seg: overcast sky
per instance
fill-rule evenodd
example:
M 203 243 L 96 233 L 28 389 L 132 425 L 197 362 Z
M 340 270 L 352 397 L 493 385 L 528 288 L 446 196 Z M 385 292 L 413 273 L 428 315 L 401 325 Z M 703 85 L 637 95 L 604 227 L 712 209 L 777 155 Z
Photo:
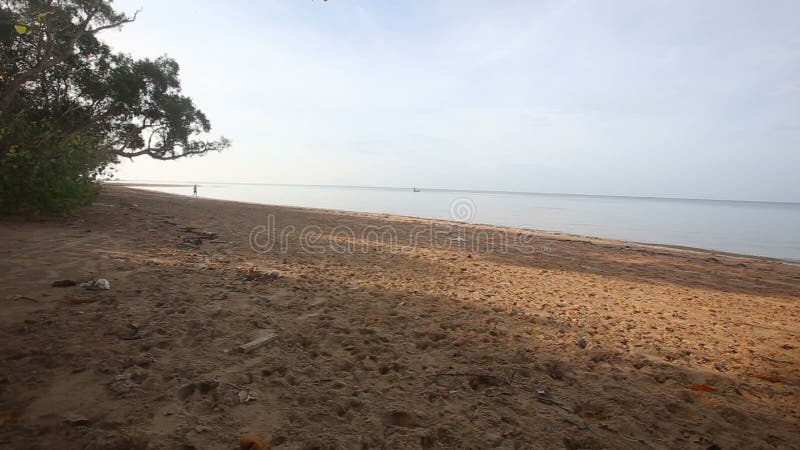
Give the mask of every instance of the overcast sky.
M 143 10 L 135 23 L 103 35 L 116 49 L 141 57 L 173 56 L 180 64 L 184 90 L 211 119 L 215 132 L 233 140 L 233 147 L 225 152 L 173 163 L 139 159 L 120 165 L 117 178 L 143 180 L 292 183 L 455 188 L 603 194 L 800 201 L 800 1 L 583 1 L 352 1 L 344 0 L 226 1 L 126 0 L 114 2 L 119 10 Z

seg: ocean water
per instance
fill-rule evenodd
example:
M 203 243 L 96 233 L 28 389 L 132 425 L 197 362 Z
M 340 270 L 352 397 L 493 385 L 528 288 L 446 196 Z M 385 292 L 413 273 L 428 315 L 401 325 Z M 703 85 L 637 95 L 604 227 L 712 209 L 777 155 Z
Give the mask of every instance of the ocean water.
M 200 197 L 258 203 L 389 214 L 497 225 L 645 243 L 686 246 L 740 254 L 764 256 L 800 262 L 800 203 L 700 200 L 548 194 L 510 193 L 421 189 L 420 193 L 409 189 L 385 188 L 245 184 L 198 184 Z M 155 184 L 139 188 L 190 196 L 193 185 L 163 186 Z

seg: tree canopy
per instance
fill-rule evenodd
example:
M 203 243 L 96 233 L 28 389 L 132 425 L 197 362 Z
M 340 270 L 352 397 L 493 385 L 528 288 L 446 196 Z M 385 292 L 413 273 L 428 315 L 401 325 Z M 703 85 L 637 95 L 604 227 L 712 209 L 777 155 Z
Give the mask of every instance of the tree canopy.
M 129 157 L 145 155 L 158 159 L 172 159 L 224 149 L 229 143 L 226 139 L 210 140 L 196 138 L 210 132 L 210 122 L 189 97 L 181 95 L 178 63 L 170 58 L 136 60 L 127 55 L 114 53 L 96 37 L 99 32 L 132 22 L 137 17 L 114 11 L 110 2 L 98 0 L 27 0 L 10 2 L 9 7 L 0 12 L 3 29 L 0 47 L 0 69 L 4 74 L 0 87 L 0 110 L 3 120 L 18 112 L 34 118 L 46 117 L 58 121 L 60 128 L 104 137 L 103 142 L 114 155 Z M 23 25 L 28 29 L 20 35 L 15 25 Z
M 177 61 L 165 56 L 154 59 L 135 59 L 128 55 L 114 52 L 97 37 L 102 31 L 119 27 L 134 21 L 138 13 L 130 15 L 115 11 L 108 0 L 10 0 L 0 6 L 0 132 L 0 158 L 5 158 L 12 147 L 26 143 L 13 141 L 20 138 L 7 130 L 21 128 L 12 124 L 21 122 L 41 126 L 52 138 L 81 136 L 84 142 L 92 142 L 94 155 L 100 149 L 104 156 L 97 161 L 98 169 L 119 157 L 149 156 L 156 159 L 169 160 L 225 149 L 231 144 L 226 138 L 210 139 L 211 124 L 205 114 L 197 108 L 191 98 L 182 94 Z M 29 125 L 23 135 L 28 136 L 32 133 Z

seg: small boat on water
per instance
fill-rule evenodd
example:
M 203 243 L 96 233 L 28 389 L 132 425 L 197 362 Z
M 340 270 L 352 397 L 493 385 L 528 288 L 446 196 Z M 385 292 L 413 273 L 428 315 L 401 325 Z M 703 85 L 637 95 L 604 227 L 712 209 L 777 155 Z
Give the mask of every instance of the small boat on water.
M 421 192 L 421 189 L 416 187 L 414 187 L 412 188 L 413 192 Z

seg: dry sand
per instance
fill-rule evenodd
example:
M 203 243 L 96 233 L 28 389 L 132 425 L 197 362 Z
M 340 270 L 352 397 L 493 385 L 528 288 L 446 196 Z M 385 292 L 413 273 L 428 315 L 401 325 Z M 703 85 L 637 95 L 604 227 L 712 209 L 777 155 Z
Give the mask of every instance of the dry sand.
M 639 246 L 625 243 L 526 233 L 532 253 L 515 243 L 507 252 L 466 250 L 429 243 L 382 250 L 376 246 L 353 253 L 309 253 L 292 234 L 287 250 L 256 254 L 247 243 L 250 230 L 274 213 L 278 227 L 316 225 L 326 234 L 334 227 L 394 226 L 406 245 L 413 228 L 432 221 L 195 199 L 107 186 L 97 204 L 64 218 L 40 220 L 2 219 L 0 223 L 0 447 L 19 449 L 234 449 L 242 436 L 258 435 L 276 449 L 556 448 L 719 448 L 723 449 L 800 448 L 800 267 L 770 261 Z M 109 278 L 111 290 L 93 292 L 77 287 L 50 287 L 56 279 L 86 280 Z M 182 244 L 183 237 L 199 237 L 184 226 L 215 232 L 218 238 L 202 240 L 197 251 Z M 238 350 L 239 345 L 274 332 L 279 338 L 247 354 Z M 278 279 L 265 273 L 280 270 Z

